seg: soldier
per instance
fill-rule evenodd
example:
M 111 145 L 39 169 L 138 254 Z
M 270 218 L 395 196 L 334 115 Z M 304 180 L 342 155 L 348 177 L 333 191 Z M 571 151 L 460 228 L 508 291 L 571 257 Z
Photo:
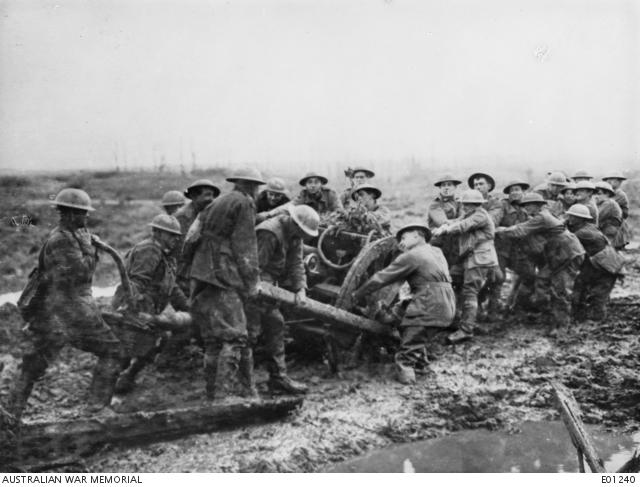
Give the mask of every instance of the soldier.
M 621 240 L 620 231 L 623 220 L 621 208 L 613 198 L 615 192 L 609 183 L 603 182 L 598 182 L 595 184 L 596 190 L 596 194 L 595 198 L 597 203 L 598 213 L 598 222 L 597 227 L 607 238 L 614 248 L 624 247 L 624 245 Z
M 199 218 L 201 222 L 200 240 L 195 246 L 191 270 L 193 289 L 191 296 L 193 318 L 200 327 L 205 346 L 204 367 L 207 398 L 218 400 L 234 393 L 242 349 L 247 345 L 247 324 L 244 308 L 248 299 L 257 296 L 259 275 L 255 221 L 255 200 L 259 185 L 265 184 L 257 169 L 241 170 L 226 179 L 234 184 L 234 190 L 218 198 L 203 211 Z
M 478 190 L 468 190 L 463 193 L 461 200 L 462 206 L 462 219 L 453 223 L 443 225 L 434 231 L 434 235 L 446 234 L 459 235 L 459 254 L 463 259 L 464 271 L 462 293 L 462 312 L 460 329 L 448 337 L 452 343 L 471 338 L 476 327 L 476 317 L 478 309 L 478 294 L 488 280 L 495 280 L 494 275 L 498 269 L 498 261 L 494 245 L 495 224 L 489 214 L 483 207 L 485 199 Z
M 455 197 L 456 189 L 462 182 L 449 174 L 445 174 L 438 178 L 433 185 L 438 188 L 439 193 L 431 203 L 428 208 L 428 225 L 431 231 L 439 227 L 455 220 L 460 216 L 461 204 Z M 441 249 L 447 261 L 452 281 L 452 285 L 456 293 L 460 293 L 462 287 L 464 270 L 461 263 L 458 250 L 458 237 L 453 235 L 440 235 L 431 239 L 430 244 Z
M 485 201 L 483 207 L 489 214 L 493 220 L 494 224 L 497 224 L 500 220 L 502 216 L 502 203 L 500 198 L 490 193 L 495 189 L 495 180 L 490 175 L 483 173 L 473 173 L 468 179 L 468 185 L 470 189 L 474 189 L 480 192 Z
M 260 192 L 256 201 L 256 223 L 258 224 L 275 215 L 275 213 L 271 213 L 271 210 L 278 208 L 290 201 L 290 196 L 283 180 L 277 177 L 273 177 L 267 181 L 265 189 Z
M 575 198 L 576 204 L 581 204 L 585 206 L 589 209 L 591 215 L 596 225 L 598 224 L 598 208 L 593 200 L 593 196 L 595 192 L 596 188 L 593 182 L 587 181 L 583 181 L 576 183 Z
M 584 181 L 590 181 L 595 178 L 593 178 L 586 170 L 578 170 L 572 178 L 574 183 L 578 183 Z
M 561 189 L 560 193 L 557 199 L 550 203 L 550 211 L 552 215 L 558 218 L 562 218 L 566 211 L 576 202 L 575 195 L 576 183 L 567 183 L 567 185 Z
M 220 193 L 220 189 L 209 180 L 205 179 L 194 181 L 183 193 L 190 201 L 178 211 L 174 215 L 180 223 L 182 236 L 186 236 L 189 229 L 196 219 L 199 213 L 215 199 Z M 177 260 L 177 282 L 185 295 L 189 295 L 189 280 L 191 260 L 188 253 L 181 252 Z M 181 241 L 177 248 L 181 250 L 183 242 Z
M 500 303 L 501 291 L 507 267 L 514 271 L 516 278 L 512 293 L 512 300 L 517 295 L 519 304 L 526 302 L 534 292 L 535 278 L 535 267 L 533 263 L 526 255 L 521 243 L 496 235 L 495 240 L 495 246 L 500 270 L 494 282 L 490 283 L 489 292 L 488 321 L 496 321 L 501 308 Z M 502 201 L 502 217 L 497 226 L 509 227 L 528 220 L 528 216 L 520 204 L 526 190 L 530 188 L 529 183 L 519 180 L 513 180 L 506 185 L 503 191 L 508 197 Z
M 351 198 L 356 205 L 354 208 L 362 208 L 367 216 L 371 219 L 369 230 L 374 229 L 379 229 L 381 234 L 389 234 L 391 223 L 391 218 L 389 209 L 385 206 L 379 205 L 378 201 L 382 194 L 380 189 L 370 184 L 363 184 L 354 188 L 351 194 Z
M 303 188 L 299 194 L 295 197 L 292 203 L 295 205 L 305 204 L 311 207 L 322 217 L 338 209 L 342 208 L 337 195 L 335 191 L 324 186 L 328 183 L 328 178 L 314 172 L 309 172 L 298 182 Z
M 629 200 L 625 192 L 622 190 L 621 185 L 626 178 L 622 174 L 620 171 L 609 171 L 602 181 L 609 183 L 615 192 L 613 199 L 618 203 L 622 211 L 623 219 L 619 239 L 619 245 L 616 246 L 617 249 L 622 249 L 630 242 L 632 234 L 627 220 L 629 215 Z
M 88 412 L 95 412 L 110 404 L 122 357 L 122 348 L 119 341 L 104 321 L 92 296 L 91 286 L 97 259 L 97 250 L 93 242 L 99 242 L 98 237 L 90 233 L 86 226 L 88 212 L 93 210 L 89 195 L 80 189 L 68 188 L 60 191 L 53 202 L 59 214 L 59 224 L 52 230 L 41 251 L 39 259 L 39 269 L 43 277 L 42 284 L 46 289 L 42 305 L 28 325 L 30 336 L 30 348 L 22 358 L 21 373 L 8 394 L 8 409 L 19 421 L 35 382 L 43 377 L 47 369 L 64 346 L 68 344 L 78 349 L 92 353 L 98 357 L 89 391 Z
M 170 190 L 165 193 L 162 198 L 161 203 L 165 211 L 169 215 L 174 215 L 185 203 L 185 199 L 184 195 L 180 191 L 174 190 Z
M 542 196 L 537 193 L 529 193 L 521 199 L 521 204 L 529 216 L 527 221 L 508 227 L 499 227 L 496 233 L 504 237 L 525 240 L 530 244 L 541 244 L 544 260 L 538 271 L 536 286 L 540 304 L 545 308 L 548 306 L 550 313 L 548 317 L 551 325 L 556 328 L 568 325 L 570 316 L 570 296 L 574 281 L 584 258 L 584 250 L 577 239 L 565 229 L 563 222 L 551 215 Z
M 181 225 L 175 217 L 162 214 L 156 216 L 149 225 L 152 229 L 152 235 L 134 246 L 127 254 L 125 260 L 125 268 L 130 280 L 134 303 L 134 309 L 128 310 L 134 313 L 160 314 L 170 302 L 175 311 L 188 311 L 187 299 L 182 291 L 176 284 L 175 263 L 171 256 L 174 249 L 181 241 Z M 116 393 L 126 393 L 131 391 L 135 384 L 135 377 L 146 365 L 152 361 L 161 348 L 160 344 L 151 350 L 145 350 L 140 354 L 129 358 L 116 384 Z M 117 287 L 111 306 L 116 310 L 129 307 L 122 285 Z
M 557 200 L 563 188 L 568 184 L 566 176 L 561 171 L 556 171 L 549 174 L 546 182 L 534 188 L 533 191 L 540 194 L 541 196 L 550 203 Z
M 446 260 L 439 249 L 428 244 L 432 233 L 424 224 L 416 223 L 402 227 L 397 233 L 396 237 L 403 252 L 386 268 L 378 272 L 353 294 L 354 302 L 360 302 L 368 295 L 389 284 L 407 281 L 411 290 L 411 298 L 400 321 L 401 343 L 399 349 L 395 356 L 395 361 L 398 381 L 404 384 L 412 384 L 416 382 L 415 369 L 424 369 L 428 363 L 426 348 L 438 334 L 450 327 L 455 314 L 455 296 L 451 283 Z
M 352 169 L 346 169 L 345 173 L 350 179 L 351 186 L 343 191 L 340 197 L 340 200 L 343 207 L 347 208 L 353 204 L 352 192 L 354 188 L 368 183 L 370 179 L 376 175 L 372 170 L 359 166 Z
M 567 226 L 579 239 L 585 250 L 586 256 L 575 282 L 572 300 L 573 314 L 577 321 L 583 321 L 589 319 L 600 322 L 606 318 L 609 296 L 615 284 L 620 269 L 619 264 L 620 260 L 603 233 L 592 223 L 592 218 L 588 209 L 585 205 L 576 204 L 567 211 L 568 219 Z
M 261 281 L 286 288 L 295 293 L 297 301 L 304 301 L 306 297 L 306 276 L 303 261 L 303 239 L 318 236 L 319 215 L 311 208 L 305 205 L 291 206 L 289 212 L 263 222 L 256 227 L 258 246 L 258 256 Z M 240 369 L 240 376 L 245 392 L 252 394 L 255 389 L 253 378 L 253 349 L 257 343 L 262 324 L 262 337 L 267 357 L 267 369 L 269 373 L 268 388 L 273 393 L 305 394 L 308 388 L 303 384 L 292 380 L 287 374 L 284 336 L 285 328 L 283 315 L 277 305 L 272 305 L 252 303 L 247 306 L 247 313 L 249 344 L 243 351 Z

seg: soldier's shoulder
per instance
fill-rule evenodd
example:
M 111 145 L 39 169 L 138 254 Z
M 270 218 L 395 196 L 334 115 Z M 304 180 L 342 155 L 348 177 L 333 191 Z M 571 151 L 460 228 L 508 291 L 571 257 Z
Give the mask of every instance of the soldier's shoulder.
M 193 205 L 191 201 L 189 201 L 189 202 L 180 208 L 175 212 L 174 217 L 178 219 L 191 217 L 194 212 Z
M 59 227 L 55 227 L 49 234 L 46 240 L 45 244 L 48 249 L 54 249 L 64 247 L 71 245 L 78 245 L 72 233 Z
M 160 255 L 162 254 L 162 250 L 159 244 L 154 240 L 149 238 L 144 240 L 143 240 L 134 246 L 131 253 L 146 254 L 154 254 Z

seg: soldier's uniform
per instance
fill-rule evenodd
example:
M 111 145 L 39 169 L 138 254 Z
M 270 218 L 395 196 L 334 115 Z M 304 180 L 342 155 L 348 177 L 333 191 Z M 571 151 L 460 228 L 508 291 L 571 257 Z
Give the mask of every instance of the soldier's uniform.
M 615 200 L 611 198 L 609 199 L 603 200 L 598 203 L 598 218 L 597 227 L 607 238 L 614 247 L 620 247 L 622 239 L 619 235 L 623 220 L 623 216 L 621 208 Z
M 580 201 L 576 200 L 576 204 L 577 203 L 581 204 L 587 207 L 592 218 L 593 218 L 593 222 L 597 225 L 598 225 L 599 218 L 599 214 L 598 207 L 594 201 L 593 198 L 589 198 L 588 200 L 584 201 Z
M 247 342 L 247 323 L 244 309 L 248 291 L 257 285 L 259 273 L 255 227 L 255 205 L 252 197 L 236 189 L 216 199 L 202 212 L 200 240 L 193 257 L 190 277 L 195 280 L 192 298 L 192 312 L 195 322 L 199 324 L 205 347 L 205 377 L 208 397 L 222 396 L 234 392 L 241 353 Z
M 448 264 L 453 287 L 458 292 L 460 292 L 462 285 L 464 270 L 462 266 L 459 254 L 459 250 L 458 237 L 454 235 L 443 234 L 431 239 L 430 244 L 441 249 Z M 441 195 L 437 195 L 429 205 L 428 210 L 428 227 L 433 230 L 456 219 L 460 216 L 461 204 L 453 195 L 445 197 Z
M 43 248 L 43 268 L 47 285 L 47 295 L 43 308 L 29 325 L 30 347 L 23 357 L 21 375 L 9 395 L 8 409 L 19 419 L 35 382 L 44 376 L 46 370 L 64 346 L 68 344 L 78 349 L 92 353 L 98 357 L 90 387 L 89 403 L 97 407 L 109 405 L 119 370 L 123 350 L 119 341 L 104 321 L 92 296 L 91 286 L 97 258 L 90 232 L 85 228 L 76 229 L 66 228 L 62 222 L 50 234 Z
M 291 202 L 295 205 L 305 205 L 309 206 L 322 216 L 342 208 L 342 206 L 335 191 L 329 188 L 323 187 L 316 193 L 312 194 L 304 187 L 300 192 Z
M 613 198 L 620 207 L 622 212 L 623 220 L 617 241 L 613 246 L 617 249 L 621 249 L 631 241 L 632 233 L 628 224 L 629 208 L 629 200 L 627 194 L 620 188 L 615 190 Z
M 386 268 L 378 272 L 356 291 L 354 297 L 357 301 L 391 283 L 407 281 L 411 290 L 411 298 L 400 324 L 401 336 L 401 344 L 394 361 L 402 367 L 423 368 L 427 361 L 426 346 L 438 332 L 451 326 L 455 313 L 455 295 L 452 287 L 446 260 L 440 250 L 424 242 L 401 254 Z
M 499 233 L 506 237 L 530 240 L 533 237 L 542 237 L 544 244 L 543 250 L 544 262 L 539 269 L 536 281 L 536 296 L 543 307 L 549 307 L 551 321 L 554 326 L 568 325 L 570 314 L 570 297 L 574 281 L 584 258 L 584 250 L 575 236 L 566 230 L 563 223 L 551 214 L 548 209 L 543 207 L 538 214 L 526 221 L 504 229 Z
M 179 286 L 185 295 L 189 295 L 189 280 L 191 264 L 191 256 L 182 252 L 182 245 L 189 229 L 198 216 L 197 212 L 192 201 L 190 201 L 179 209 L 173 216 L 177 219 L 180 224 L 181 230 L 183 237 L 181 244 L 177 246 L 176 258 L 177 262 L 176 275 L 176 281 Z

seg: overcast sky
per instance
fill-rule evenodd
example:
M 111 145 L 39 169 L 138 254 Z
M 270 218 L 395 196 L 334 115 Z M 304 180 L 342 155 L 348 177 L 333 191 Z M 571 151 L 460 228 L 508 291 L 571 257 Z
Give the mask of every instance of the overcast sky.
M 394 171 L 411 159 L 443 167 L 472 163 L 533 165 L 537 167 L 630 167 L 638 164 L 640 151 L 639 2 L 618 0 L 512 0 L 232 1 L 80 1 L 0 0 L 0 171 L 28 169 L 153 166 L 163 159 L 170 165 L 191 167 L 193 152 L 198 166 L 256 163 L 264 168 L 341 166 L 356 162 L 369 163 L 382 173 Z

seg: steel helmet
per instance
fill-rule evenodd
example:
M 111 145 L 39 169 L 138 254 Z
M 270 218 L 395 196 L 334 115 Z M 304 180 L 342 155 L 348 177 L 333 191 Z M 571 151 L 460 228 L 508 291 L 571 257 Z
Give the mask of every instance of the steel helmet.
M 461 197 L 461 203 L 464 204 L 470 203 L 473 204 L 481 204 L 486 203 L 480 191 L 473 189 L 468 190 L 464 191 Z
M 309 172 L 299 181 L 299 185 L 304 186 L 309 178 L 318 178 L 321 182 L 323 185 L 328 183 L 328 179 L 326 177 L 319 174 L 315 172 Z
M 576 183 L 570 182 L 571 183 L 567 183 L 560 191 L 560 193 L 562 193 L 567 190 L 571 190 L 575 191 L 576 187 Z
M 526 194 L 525 194 L 521 200 L 520 201 L 520 205 L 531 204 L 545 204 L 546 202 L 542 196 L 542 195 L 536 192 L 531 192 Z
M 612 170 L 608 172 L 607 172 L 605 176 L 601 179 L 605 180 L 610 179 L 615 179 L 626 180 L 627 178 L 623 176 L 622 172 L 618 170 Z
M 595 191 L 596 187 L 591 181 L 581 181 L 577 183 L 576 184 L 576 190 L 585 189 L 593 191 Z
M 381 190 L 374 186 L 370 184 L 362 184 L 352 189 L 351 198 L 356 201 L 357 192 L 361 190 L 366 190 L 369 192 L 373 192 L 374 194 L 374 199 L 377 199 L 376 200 L 381 197 Z
M 154 228 L 178 235 L 182 235 L 181 227 L 179 221 L 175 217 L 165 214 L 160 214 L 155 216 L 152 221 L 148 225 Z
M 183 205 L 185 202 L 185 198 L 182 192 L 175 190 L 171 190 L 164 193 L 161 201 L 161 205 L 166 207 L 167 206 L 174 206 Z
M 561 172 L 559 171 L 555 171 L 550 174 L 547 179 L 548 183 L 560 186 L 565 186 L 567 183 L 567 179 L 565 175 Z
M 606 182 L 602 181 L 595 183 L 595 188 L 598 189 L 604 190 L 610 193 L 611 197 L 615 195 L 615 192 L 610 184 Z
M 450 174 L 444 174 L 439 177 L 434 184 L 434 186 L 439 187 L 445 182 L 451 182 L 455 185 L 457 186 L 457 185 L 461 184 L 461 181 Z
M 288 197 L 289 195 L 288 191 L 287 191 L 285 183 L 283 179 L 277 177 L 273 177 L 266 181 L 266 190 L 274 193 L 282 194 Z
M 525 191 L 530 188 L 530 184 L 522 180 L 512 180 L 504 187 L 503 192 L 503 193 L 508 194 L 511 187 L 516 185 L 521 187 L 523 191 Z
M 317 212 L 309 206 L 305 205 L 299 205 L 295 206 L 290 206 L 289 211 L 291 217 L 298 226 L 308 235 L 314 237 L 319 235 L 318 229 L 320 222 L 320 218 Z
M 593 175 L 592 177 L 586 170 L 579 170 L 581 171 L 577 171 L 573 177 L 574 179 L 577 178 L 584 178 L 593 179 Z
M 361 166 L 357 166 L 351 170 L 352 172 L 350 173 L 354 174 L 357 172 L 363 172 L 366 174 L 367 178 L 373 178 L 376 174 L 371 170 Z
M 184 192 L 184 196 L 190 199 L 193 197 L 192 192 L 195 189 L 201 187 L 211 188 L 214 193 L 214 198 L 220 194 L 220 189 L 211 181 L 207 179 L 200 179 L 190 184 Z
M 262 177 L 261 173 L 257 169 L 253 168 L 242 168 L 233 173 L 233 174 L 225 179 L 229 182 L 234 182 L 243 181 L 253 183 L 259 185 L 266 184 Z
M 566 212 L 566 214 L 589 220 L 593 219 L 587 206 L 580 204 L 573 204 Z
M 66 207 L 88 211 L 92 211 L 96 210 L 91 206 L 91 200 L 88 194 L 83 190 L 75 188 L 66 188 L 59 192 L 52 204 L 59 207 Z
M 485 173 L 477 172 L 478 173 L 473 173 L 468 179 L 468 184 L 469 188 L 473 189 L 474 187 L 474 179 L 477 178 L 483 177 L 484 178 L 488 181 L 490 187 L 489 191 L 493 191 L 495 187 L 495 181 L 493 177 Z
M 428 226 L 424 225 L 425 224 L 418 222 L 414 222 L 416 223 L 411 223 L 404 226 L 397 231 L 396 236 L 397 241 L 401 240 L 402 236 L 406 231 L 415 230 L 420 230 L 424 232 L 426 242 L 430 241 L 432 235 L 431 231 Z

